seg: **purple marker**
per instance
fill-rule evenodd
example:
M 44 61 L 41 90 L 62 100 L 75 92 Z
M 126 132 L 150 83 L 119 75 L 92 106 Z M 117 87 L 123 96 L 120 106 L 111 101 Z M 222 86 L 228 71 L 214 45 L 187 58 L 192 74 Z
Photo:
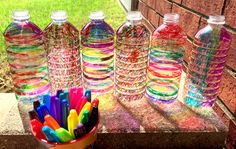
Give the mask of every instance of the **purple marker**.
M 79 124 L 74 130 L 74 134 L 76 139 L 77 139 L 85 135 L 86 133 L 86 129 L 84 125 L 83 124 Z
M 55 100 L 56 112 L 55 117 L 59 125 L 62 126 L 63 125 L 62 122 L 61 108 L 61 104 L 60 99 L 56 97 Z

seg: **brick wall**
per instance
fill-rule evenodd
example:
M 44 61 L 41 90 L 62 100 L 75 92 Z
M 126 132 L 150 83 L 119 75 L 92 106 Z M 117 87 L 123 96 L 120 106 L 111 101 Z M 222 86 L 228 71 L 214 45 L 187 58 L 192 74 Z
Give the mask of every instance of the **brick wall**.
M 219 89 L 219 97 L 224 103 L 232 112 L 236 111 L 236 16 L 235 18 L 236 12 L 236 0 L 139 0 L 138 8 L 142 13 L 146 20 L 150 25 L 149 26 L 152 31 L 157 27 L 163 23 L 163 15 L 170 12 L 179 13 L 180 15 L 180 25 L 183 26 L 188 36 L 188 42 L 185 46 L 185 52 L 184 59 L 188 64 L 188 60 L 190 53 L 190 49 L 195 33 L 201 28 L 206 25 L 206 21 L 209 15 L 225 15 L 226 19 L 226 23 L 225 26 L 230 33 L 233 39 L 229 53 L 225 71 L 223 75 L 220 91 Z M 229 124 L 229 120 L 225 114 L 220 108 L 216 106 L 215 108 L 217 113 L 222 117 L 226 124 Z

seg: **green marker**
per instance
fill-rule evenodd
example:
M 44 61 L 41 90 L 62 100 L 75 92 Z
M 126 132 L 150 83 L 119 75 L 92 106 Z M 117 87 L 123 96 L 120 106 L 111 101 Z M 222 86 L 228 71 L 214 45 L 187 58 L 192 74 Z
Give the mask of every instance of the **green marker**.
M 56 130 L 56 132 L 58 135 L 61 142 L 68 142 L 74 139 L 71 135 L 67 130 L 63 128 L 60 128 Z
M 81 123 L 85 125 L 89 122 L 89 115 L 90 117 L 89 112 L 86 108 L 86 110 L 84 110 L 81 120 Z

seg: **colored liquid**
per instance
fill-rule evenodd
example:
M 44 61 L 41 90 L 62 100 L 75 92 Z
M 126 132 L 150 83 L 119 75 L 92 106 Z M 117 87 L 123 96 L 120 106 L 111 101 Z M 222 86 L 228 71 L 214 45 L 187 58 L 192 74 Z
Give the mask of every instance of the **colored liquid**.
M 42 31 L 34 24 L 28 21 L 22 21 L 24 22 L 11 23 L 7 28 L 4 33 L 5 40 L 6 44 L 7 56 L 11 71 L 16 98 L 22 103 L 30 104 L 36 99 L 41 97 L 41 95 L 49 91 L 49 84 L 47 74 L 47 64 L 45 54 L 46 54 L 43 45 L 42 35 Z
M 132 24 L 127 22 L 118 29 L 117 34 L 116 50 L 115 73 L 115 95 L 117 99 L 122 100 L 134 100 L 141 99 L 145 93 L 146 81 L 146 74 L 148 58 L 150 38 L 150 33 L 146 27 L 140 22 L 139 24 Z
M 178 24 L 170 23 L 162 25 L 153 33 L 151 47 L 149 57 L 149 66 L 147 70 L 148 72 L 147 78 L 148 78 L 146 90 L 146 94 L 150 101 L 153 103 L 159 102 L 166 103 L 174 101 L 177 98 L 178 94 L 180 78 L 182 70 L 183 55 L 184 53 L 183 45 L 186 41 L 186 37 L 181 28 Z
M 98 20 L 96 21 L 92 21 L 85 26 L 82 30 L 81 32 L 82 44 L 82 58 L 83 80 L 83 87 L 86 88 L 90 88 L 92 92 L 100 94 L 101 93 L 109 92 L 113 89 L 114 81 L 114 68 L 113 64 L 114 60 L 114 32 L 112 28 L 106 23 L 102 20 Z
M 220 86 L 220 83 L 224 67 L 226 61 L 227 55 L 230 45 L 231 40 L 230 36 L 224 28 L 219 27 L 213 28 L 209 25 L 208 26 L 199 31 L 196 35 L 195 38 L 189 64 L 185 87 L 185 103 L 190 106 L 195 107 L 212 107 L 216 100 L 218 90 Z
M 79 54 L 80 56 L 79 45 L 79 33 L 77 29 L 71 24 L 68 22 L 61 23 L 61 24 L 54 22 L 55 23 L 51 23 L 45 30 L 44 33 L 44 37 L 45 47 L 47 51 L 48 67 L 49 75 L 51 86 L 51 90 L 53 94 L 55 94 L 57 90 L 69 88 L 81 85 L 82 80 L 81 76 L 80 59 Z

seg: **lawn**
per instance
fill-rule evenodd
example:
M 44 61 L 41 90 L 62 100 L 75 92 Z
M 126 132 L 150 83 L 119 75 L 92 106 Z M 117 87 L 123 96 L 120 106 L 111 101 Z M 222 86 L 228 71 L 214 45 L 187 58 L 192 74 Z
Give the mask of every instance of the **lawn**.
M 68 20 L 79 30 L 90 20 L 88 18 L 90 11 L 103 10 L 106 16 L 105 20 L 116 30 L 121 24 L 121 23 L 125 21 L 125 12 L 120 4 L 118 0 L 0 0 L 0 34 L 1 32 L 0 39 L 0 63 L 1 61 L 0 68 L 0 91 L 2 92 L 6 91 L 6 88 L 11 88 L 11 81 L 9 77 L 9 68 L 6 66 L 4 40 L 2 35 L 5 29 L 12 20 L 12 10 L 20 10 L 25 9 L 29 10 L 31 16 L 30 20 L 39 26 L 43 30 L 51 21 L 50 15 L 53 10 L 66 10 L 68 15 Z

